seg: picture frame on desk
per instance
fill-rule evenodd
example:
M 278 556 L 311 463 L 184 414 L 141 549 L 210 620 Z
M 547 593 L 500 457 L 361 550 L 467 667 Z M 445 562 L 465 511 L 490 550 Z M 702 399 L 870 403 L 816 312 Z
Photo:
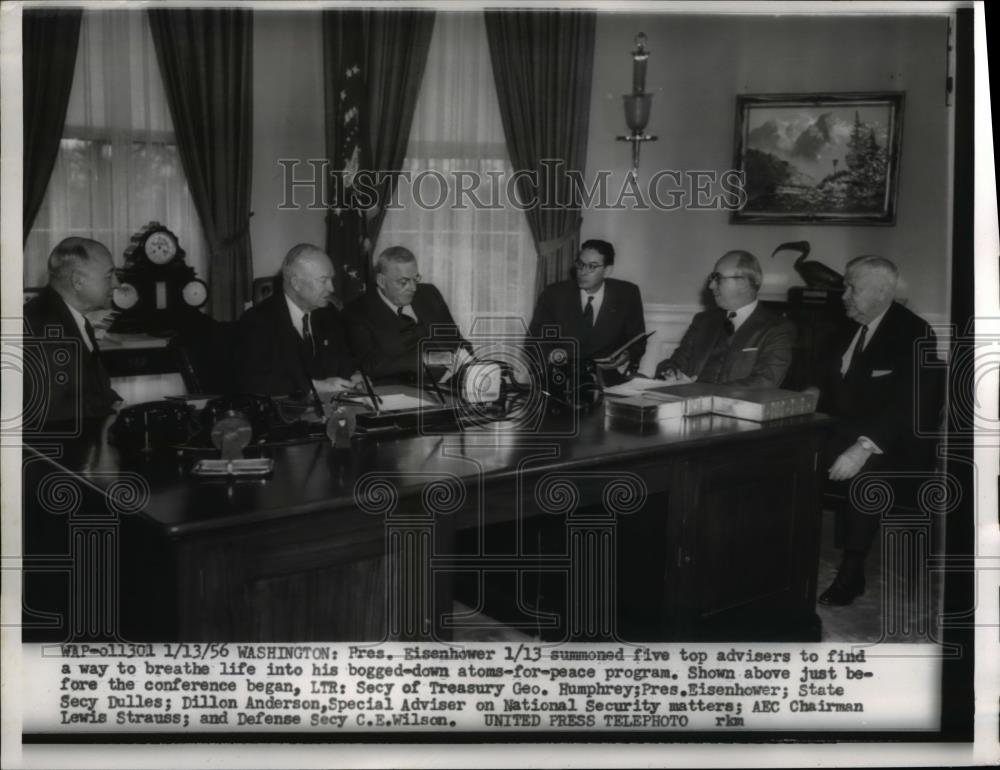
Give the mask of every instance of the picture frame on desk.
M 896 216 L 904 92 L 855 93 L 746 95 L 737 96 L 734 166 L 744 177 L 745 204 L 731 213 L 731 224 L 855 224 L 894 225 Z

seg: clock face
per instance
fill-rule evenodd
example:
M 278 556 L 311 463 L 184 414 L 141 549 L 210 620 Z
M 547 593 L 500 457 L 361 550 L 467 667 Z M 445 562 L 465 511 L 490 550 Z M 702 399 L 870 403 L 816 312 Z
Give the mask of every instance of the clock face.
M 153 264 L 162 265 L 167 263 L 174 257 L 177 252 L 177 243 L 175 238 L 167 232 L 163 231 L 158 231 L 149 236 L 145 242 L 144 250 L 147 257 Z
M 112 300 L 115 306 L 122 310 L 127 310 L 135 306 L 139 299 L 138 292 L 135 287 L 127 283 L 122 283 L 114 289 Z
M 206 284 L 200 280 L 196 279 L 187 283 L 182 290 L 182 296 L 184 300 L 189 306 L 197 308 L 205 304 L 208 296 Z

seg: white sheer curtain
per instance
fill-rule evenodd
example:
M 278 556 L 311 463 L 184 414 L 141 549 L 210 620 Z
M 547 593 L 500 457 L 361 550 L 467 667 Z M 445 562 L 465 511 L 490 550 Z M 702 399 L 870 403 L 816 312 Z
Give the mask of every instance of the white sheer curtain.
M 374 254 L 391 245 L 404 245 L 416 254 L 424 281 L 434 283 L 443 294 L 462 332 L 486 333 L 514 333 L 526 327 L 532 311 L 536 253 L 524 213 L 508 204 L 501 193 L 513 172 L 505 143 L 482 13 L 438 12 L 403 169 L 415 175 L 422 171 L 438 171 L 451 186 L 451 196 L 445 205 L 431 209 L 415 205 L 411 188 L 404 180 L 399 185 L 398 203 L 402 208 L 388 210 Z M 499 208 L 479 209 L 469 200 L 468 210 L 458 210 L 452 205 L 456 196 L 456 171 L 472 171 L 486 181 L 474 190 L 480 199 Z M 438 178 L 426 177 L 419 190 L 418 198 L 430 204 L 440 197 Z M 487 171 L 500 176 L 500 197 L 491 186 Z
M 151 220 L 159 221 L 176 233 L 190 263 L 202 278 L 207 251 L 201 226 L 185 179 L 145 11 L 139 10 L 84 10 L 77 63 L 59 155 L 39 213 L 24 247 L 24 286 L 42 286 L 46 280 L 46 259 L 53 246 L 68 235 L 91 237 L 107 245 L 120 266 L 131 235 Z

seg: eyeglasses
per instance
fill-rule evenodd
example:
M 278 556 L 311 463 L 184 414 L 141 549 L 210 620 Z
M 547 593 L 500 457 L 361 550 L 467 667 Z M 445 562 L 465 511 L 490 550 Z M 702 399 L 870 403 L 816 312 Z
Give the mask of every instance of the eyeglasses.
M 742 275 L 724 275 L 718 272 L 711 272 L 708 277 L 708 282 L 710 283 L 714 282 L 719 283 L 724 279 L 744 279 L 748 276 Z
M 590 263 L 585 263 L 579 260 L 574 263 L 578 272 L 589 273 L 595 272 L 597 270 L 605 267 L 604 264 L 594 262 Z
M 418 274 L 414 278 L 402 277 L 393 281 L 394 284 L 401 289 L 405 289 L 412 284 L 414 288 L 422 281 L 422 276 Z

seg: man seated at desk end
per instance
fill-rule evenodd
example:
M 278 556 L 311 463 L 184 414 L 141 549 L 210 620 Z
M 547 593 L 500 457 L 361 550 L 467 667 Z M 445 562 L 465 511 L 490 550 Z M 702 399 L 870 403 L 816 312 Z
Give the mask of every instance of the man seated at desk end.
M 839 417 L 828 442 L 822 468 L 829 470 L 829 491 L 842 501 L 837 523 L 844 549 L 842 562 L 835 580 L 818 598 L 822 605 L 846 606 L 865 591 L 864 562 L 881 525 L 881 516 L 859 507 L 858 501 L 865 497 L 861 489 L 851 489 L 851 481 L 861 472 L 874 474 L 873 482 L 888 485 L 897 504 L 913 504 L 918 486 L 927 480 L 934 469 L 936 444 L 933 433 L 938 424 L 944 390 L 943 367 L 925 364 L 921 359 L 921 350 L 937 351 L 935 333 L 924 320 L 894 300 L 899 272 L 892 261 L 874 256 L 861 256 L 847 263 L 843 298 L 847 319 L 823 369 L 818 410 Z M 921 436 L 917 420 L 931 431 L 929 436 Z
M 64 342 L 41 342 L 42 354 L 48 365 L 44 368 L 48 375 L 42 383 L 29 376 L 24 378 L 24 404 L 47 403 L 44 423 L 59 423 L 106 416 L 121 399 L 111 386 L 108 374 L 100 358 L 95 331 L 85 314 L 108 308 L 115 279 L 115 268 L 109 250 L 99 242 L 87 238 L 71 237 L 59 242 L 48 258 L 48 285 L 23 307 L 26 337 L 47 338 L 49 330 L 56 329 Z M 69 362 L 58 366 L 55 355 L 65 350 L 70 354 Z
M 405 247 L 393 246 L 384 250 L 375 261 L 375 288 L 357 299 L 348 308 L 351 346 L 366 374 L 374 379 L 410 382 L 417 380 L 427 364 L 434 376 L 451 374 L 469 358 L 469 345 L 461 336 L 441 292 L 433 284 L 422 283 L 415 255 Z
M 548 285 L 538 298 L 530 327 L 531 337 L 539 338 L 545 326 L 558 326 L 563 337 L 577 339 L 578 354 L 581 361 L 606 358 L 631 339 L 645 332 L 642 300 L 638 285 L 610 277 L 615 261 L 614 246 L 605 240 L 591 239 L 582 243 L 575 265 L 575 280 L 568 280 Z M 606 384 L 612 385 L 622 381 L 637 370 L 646 347 L 646 339 L 641 339 L 613 359 L 596 362 Z
M 670 381 L 684 383 L 693 381 L 761 388 L 775 388 L 781 386 L 792 360 L 796 332 L 794 324 L 758 303 L 757 296 L 764 276 L 756 256 L 747 251 L 732 250 L 719 259 L 707 282 L 717 306 L 695 315 L 673 356 L 660 362 L 656 369 L 656 377 Z
M 314 386 L 320 394 L 351 389 L 360 379 L 355 361 L 348 348 L 345 324 L 336 308 L 332 306 L 334 269 L 330 259 L 322 249 L 312 244 L 298 244 L 289 250 L 282 263 L 282 289 L 245 312 L 238 326 L 236 363 L 238 391 L 268 395 L 309 394 Z

